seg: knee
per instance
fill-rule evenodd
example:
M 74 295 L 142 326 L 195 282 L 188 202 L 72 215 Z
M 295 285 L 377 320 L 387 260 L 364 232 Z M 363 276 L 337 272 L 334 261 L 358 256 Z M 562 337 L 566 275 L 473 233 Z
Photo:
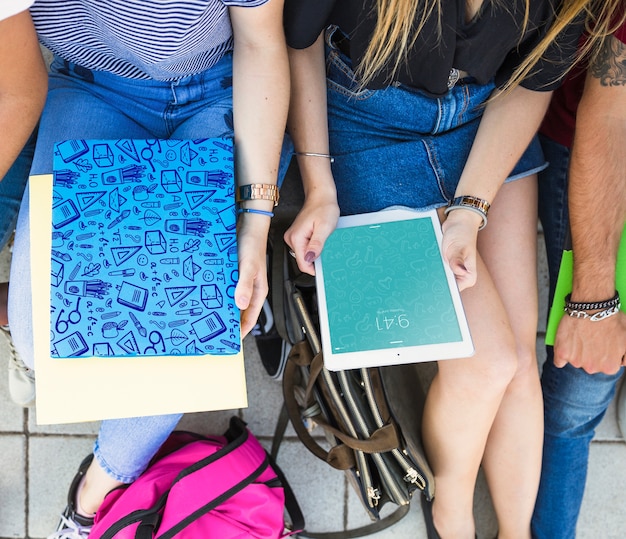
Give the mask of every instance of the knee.
M 506 390 L 513 387 L 517 387 L 525 391 L 531 385 L 539 394 L 539 373 L 534 345 L 534 342 L 527 346 L 523 344 L 512 342 L 505 342 L 490 361 L 490 381 L 496 387 Z
M 518 368 L 518 362 L 514 345 L 504 343 L 498 344 L 493 342 L 487 351 L 477 350 L 475 356 L 469 360 L 475 362 L 470 374 L 466 378 L 466 382 L 471 385 L 473 392 L 478 388 L 486 395 L 490 394 L 495 395 L 500 395 L 504 393 L 515 378 Z
M 504 332 L 499 335 L 494 333 L 488 342 L 477 345 L 475 355 L 467 360 L 467 367 L 464 371 L 459 382 L 471 391 L 475 392 L 477 387 L 485 395 L 502 395 L 514 384 L 521 384 L 525 386 L 531 380 L 539 394 L 539 378 L 535 350 L 527 347 L 520 347 L 516 343 L 512 333 Z
M 537 355 L 534 346 L 518 346 L 516 350 L 516 366 L 515 379 L 520 380 L 532 380 L 533 384 L 537 384 L 538 388 L 539 378 L 539 371 L 537 361 Z

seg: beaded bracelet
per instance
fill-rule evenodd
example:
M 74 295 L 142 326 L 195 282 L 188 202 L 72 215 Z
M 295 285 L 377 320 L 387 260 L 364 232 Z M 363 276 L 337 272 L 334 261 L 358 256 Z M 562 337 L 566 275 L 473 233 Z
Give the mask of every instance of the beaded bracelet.
M 237 211 L 238 214 L 246 213 L 250 213 L 268 216 L 268 217 L 272 218 L 274 217 L 274 213 L 270 211 L 268 211 L 257 209 L 240 208 Z
M 482 222 L 478 230 L 482 230 L 488 224 L 487 215 L 491 204 L 487 201 L 473 196 L 465 195 L 453 199 L 444 210 L 445 215 L 454 210 L 463 209 L 471 211 L 481 216 Z
M 571 310 L 582 311 L 586 311 L 602 309 L 609 309 L 614 307 L 620 304 L 620 299 L 618 291 L 616 291 L 614 296 L 607 300 L 596 302 L 571 302 L 571 294 L 568 294 L 565 298 L 565 303 L 567 308 Z

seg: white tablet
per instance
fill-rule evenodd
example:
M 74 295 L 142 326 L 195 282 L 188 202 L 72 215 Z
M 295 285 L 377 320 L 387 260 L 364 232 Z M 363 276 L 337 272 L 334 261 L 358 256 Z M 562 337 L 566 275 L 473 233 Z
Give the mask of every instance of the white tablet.
M 417 212 L 406 209 L 393 209 L 374 213 L 340 217 L 338 227 L 329 237 L 321 254 L 315 264 L 318 295 L 321 339 L 325 366 L 330 370 L 338 370 L 449 359 L 472 356 L 474 349 L 455 279 L 441 252 L 442 233 L 436 211 Z

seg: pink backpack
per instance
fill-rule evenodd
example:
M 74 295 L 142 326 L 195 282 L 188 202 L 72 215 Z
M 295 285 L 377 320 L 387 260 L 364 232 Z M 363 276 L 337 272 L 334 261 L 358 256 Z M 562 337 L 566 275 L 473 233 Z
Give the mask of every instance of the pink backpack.
M 288 497 L 288 511 L 297 530 L 304 527 L 302 516 L 289 487 L 270 462 L 268 455 L 258 441 L 247 429 L 244 422 L 235 417 L 231 419 L 229 431 L 223 436 L 207 437 L 187 432 L 176 431 L 170 436 L 145 472 L 133 483 L 116 489 L 107 495 L 95 518 L 95 524 L 90 534 L 90 539 L 212 539 L 236 539 L 240 538 L 277 539 L 296 532 L 285 533 L 284 514 L 286 493 Z

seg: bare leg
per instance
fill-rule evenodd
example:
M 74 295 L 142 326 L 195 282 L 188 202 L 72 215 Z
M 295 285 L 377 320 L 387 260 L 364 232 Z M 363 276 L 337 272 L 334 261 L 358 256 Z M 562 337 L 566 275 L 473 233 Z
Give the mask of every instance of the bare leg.
M 543 428 L 543 407 L 536 356 L 537 306 L 536 245 L 537 218 L 536 213 L 536 175 L 503 186 L 493 204 L 488 226 L 479 240 L 479 249 L 501 298 L 514 334 L 519 368 L 505 394 L 488 439 L 483 464 L 499 523 L 499 538 L 530 538 L 530 523 L 540 477 Z
M 111 478 L 98 464 L 95 458 L 91 463 L 85 475 L 82 487 L 79 492 L 79 498 L 77 502 L 78 511 L 85 516 L 92 516 L 98 509 L 109 492 L 123 483 Z
M 435 496 L 433 514 L 435 525 L 442 538 L 466 539 L 474 538 L 473 502 L 475 483 L 487 440 L 504 394 L 517 369 L 514 338 L 504 308 L 485 265 L 479 257 L 477 284 L 461 293 L 476 351 L 473 357 L 439 362 L 439 369 L 428 393 L 423 422 L 423 438 L 427 454 L 435 476 Z

